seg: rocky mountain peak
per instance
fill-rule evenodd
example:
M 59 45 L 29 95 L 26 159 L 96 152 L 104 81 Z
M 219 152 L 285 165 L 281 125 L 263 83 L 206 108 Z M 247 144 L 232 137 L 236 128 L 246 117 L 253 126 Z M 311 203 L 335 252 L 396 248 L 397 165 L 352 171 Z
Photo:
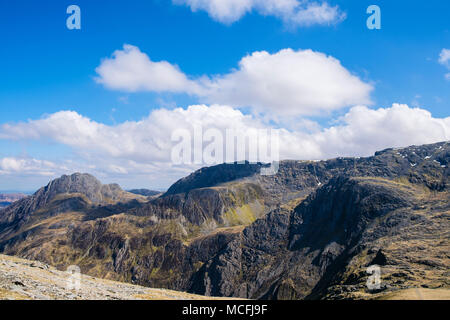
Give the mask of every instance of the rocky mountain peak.
M 42 188 L 35 193 L 35 197 L 37 195 L 43 196 L 46 200 L 50 200 L 59 194 L 70 194 L 79 193 L 85 195 L 92 203 L 97 204 L 104 202 L 107 199 L 116 199 L 122 191 L 119 185 L 115 184 L 107 185 L 102 185 L 102 183 L 92 175 L 83 173 L 75 173 L 71 175 L 64 175 L 61 177 L 50 182 L 46 187 Z
M 190 190 L 215 186 L 224 183 L 252 176 L 260 172 L 261 168 L 265 165 L 261 164 L 253 164 L 246 161 L 245 163 L 226 163 L 214 166 L 201 168 L 188 176 L 179 180 L 171 186 L 165 195 L 170 195 L 189 192 Z
M 0 230 L 14 224 L 20 225 L 26 222 L 33 213 L 44 208 L 48 208 L 52 203 L 57 202 L 55 210 L 46 211 L 50 212 L 60 212 L 64 207 L 64 210 L 72 209 L 92 205 L 97 206 L 113 204 L 123 200 L 127 201 L 131 199 L 125 191 L 117 184 L 104 185 L 91 174 L 75 173 L 71 175 L 64 175 L 52 181 L 46 186 L 41 188 L 31 196 L 24 198 L 5 208 L 0 211 Z

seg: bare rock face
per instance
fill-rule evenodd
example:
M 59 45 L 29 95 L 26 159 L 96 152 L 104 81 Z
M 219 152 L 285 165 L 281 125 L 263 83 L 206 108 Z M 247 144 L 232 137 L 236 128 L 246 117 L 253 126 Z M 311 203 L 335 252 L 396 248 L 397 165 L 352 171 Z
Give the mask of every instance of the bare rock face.
M 261 164 L 226 164 L 202 169 L 177 182 L 163 195 L 151 198 L 125 192 L 116 185 L 103 185 L 92 176 L 81 174 L 61 177 L 35 193 L 0 211 L 0 252 L 45 262 L 63 270 L 74 263 L 78 264 L 84 274 L 153 287 L 173 289 L 206 295 L 263 299 L 331 299 L 368 298 L 394 290 L 406 290 L 411 287 L 448 288 L 449 198 L 449 171 L 450 149 L 447 142 L 430 145 L 380 151 L 368 158 L 341 158 L 324 161 L 281 161 L 278 174 L 271 176 L 260 176 Z M 367 267 L 374 264 L 381 266 L 383 286 L 376 293 L 366 289 Z
M 94 204 L 104 204 L 110 201 L 118 200 L 120 198 L 122 190 L 117 184 L 106 185 L 102 185 L 101 182 L 91 175 L 87 174 L 76 173 L 69 176 L 65 175 L 58 179 L 52 181 L 45 187 L 37 191 L 34 195 L 34 200 L 38 202 L 39 206 L 43 206 L 60 194 L 83 194 L 88 200 Z
M 388 238 L 401 237 L 410 243 L 420 242 L 422 235 L 411 232 L 403 234 L 405 230 L 421 228 L 424 223 L 432 225 L 436 233 L 428 235 L 433 246 L 433 252 L 429 252 L 430 261 L 439 261 L 434 264 L 437 275 L 441 274 L 443 282 L 435 282 L 434 286 L 444 286 L 449 284 L 449 279 L 444 276 L 449 263 L 444 253 L 448 247 L 440 238 L 450 226 L 448 222 L 448 211 L 450 207 L 448 203 L 441 209 L 440 214 L 446 210 L 447 218 L 436 219 L 435 212 L 427 216 L 413 209 L 421 202 L 414 188 L 400 187 L 388 180 L 380 179 L 348 178 L 338 178 L 331 181 L 309 197 L 290 213 L 273 212 L 245 229 L 241 236 L 228 245 L 226 249 L 202 267 L 192 282 L 191 292 L 216 296 L 232 296 L 256 299 L 297 299 L 330 297 L 342 299 L 347 291 L 329 294 L 328 290 L 335 286 L 362 292 L 366 291 L 365 282 L 368 276 L 364 270 L 371 265 L 389 266 L 384 269 L 393 273 L 395 278 L 397 263 L 389 261 L 393 243 L 385 244 Z M 412 279 L 423 282 L 433 282 L 432 278 L 422 278 L 420 269 L 413 275 L 412 263 L 410 270 Z M 386 281 L 391 288 L 404 289 L 408 288 L 408 280 L 400 284 Z M 352 261 L 357 262 L 358 274 L 348 266 Z M 379 250 L 372 249 L 378 243 L 384 243 Z M 406 269 L 409 262 L 404 260 L 401 268 Z
M 216 166 L 203 168 L 180 180 L 173 184 L 165 194 L 166 195 L 171 195 L 175 194 L 186 193 L 194 189 L 212 187 L 224 183 L 229 182 L 259 174 L 261 169 L 265 165 L 259 164 L 251 164 L 247 162 L 243 164 L 237 163 L 227 164 L 223 164 Z
M 411 287 L 448 288 L 450 281 L 448 274 L 448 237 L 450 210 L 448 187 L 448 167 L 449 153 L 447 143 L 399 150 L 386 150 L 369 159 L 359 159 L 358 164 L 337 175 L 315 191 L 289 213 L 272 212 L 245 229 L 240 237 L 228 245 L 226 249 L 203 266 L 192 283 L 191 291 L 216 296 L 232 296 L 256 299 L 332 299 L 365 298 L 380 292 L 372 292 L 365 286 L 368 276 L 367 267 L 376 264 L 382 268 L 382 285 L 378 291 L 406 290 Z M 428 258 L 420 259 L 420 254 L 425 254 Z
M 94 205 L 104 205 L 122 200 L 125 193 L 117 184 L 103 185 L 94 177 L 88 174 L 75 173 L 69 176 L 65 175 L 58 179 L 51 181 L 47 186 L 40 189 L 33 195 L 22 199 L 16 202 L 11 206 L 0 211 L 0 230 L 15 224 L 16 226 L 23 225 L 30 217 L 34 213 L 44 208 L 48 208 L 54 200 L 59 201 L 52 207 L 58 212 L 66 212 L 72 209 L 76 210 L 91 204 Z M 71 199 L 73 195 L 78 196 L 78 200 Z M 69 198 L 69 202 L 63 201 Z

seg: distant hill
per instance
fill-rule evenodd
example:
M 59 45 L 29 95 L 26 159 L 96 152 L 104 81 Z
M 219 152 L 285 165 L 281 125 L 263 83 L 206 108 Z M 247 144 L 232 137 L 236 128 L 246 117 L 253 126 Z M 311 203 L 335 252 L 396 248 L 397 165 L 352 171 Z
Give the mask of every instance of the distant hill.
M 12 193 L 4 194 L 0 193 L 0 208 L 6 207 L 13 203 L 14 202 L 19 200 L 27 196 L 27 195 L 19 193 Z
M 325 161 L 281 161 L 278 174 L 271 176 L 261 176 L 259 164 L 225 164 L 201 169 L 175 183 L 165 194 L 153 199 L 124 191 L 117 185 L 103 185 L 93 176 L 81 174 L 61 177 L 29 196 L 0 211 L 0 252 L 41 261 L 64 270 L 70 265 L 77 264 L 84 274 L 151 287 L 164 288 L 210 296 L 235 297 L 258 299 L 366 299 L 413 296 L 408 290 L 418 288 L 418 292 L 432 296 L 447 296 L 450 285 L 449 271 L 450 215 L 450 148 L 448 142 L 397 149 L 387 149 L 365 158 L 338 158 Z M 375 290 L 369 290 L 366 285 L 369 275 L 366 268 L 377 264 L 381 269 L 381 286 Z
M 135 194 L 144 196 L 149 197 L 155 196 L 163 193 L 159 191 L 157 191 L 146 189 L 134 189 L 132 190 L 128 190 L 128 192 Z

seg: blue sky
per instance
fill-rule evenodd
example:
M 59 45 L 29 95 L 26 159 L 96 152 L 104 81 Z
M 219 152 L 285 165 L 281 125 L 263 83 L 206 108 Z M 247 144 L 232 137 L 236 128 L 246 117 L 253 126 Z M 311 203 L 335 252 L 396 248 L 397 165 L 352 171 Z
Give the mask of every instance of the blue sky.
M 329 0 L 330 7 L 337 5 L 346 18 L 342 21 L 328 25 L 292 26 L 278 16 L 262 14 L 256 10 L 244 15 L 231 24 L 218 21 L 204 10 L 193 11 L 187 5 L 175 4 L 170 0 L 86 1 L 17 0 L 0 3 L 0 36 L 2 43 L 0 54 L 0 126 L 7 124 L 12 126 L 32 120 L 38 120 L 64 110 L 71 110 L 95 123 L 113 127 L 128 121 L 137 122 L 149 116 L 153 110 L 183 108 L 205 101 L 190 92 L 173 93 L 169 91 L 137 90 L 113 89 L 96 81 L 96 68 L 116 50 L 122 50 L 124 44 L 133 45 L 153 61 L 166 61 L 176 66 L 190 78 L 228 74 L 239 67 L 238 63 L 244 57 L 258 51 L 267 51 L 270 55 L 290 47 L 293 51 L 309 49 L 337 58 L 344 68 L 363 82 L 372 85 L 370 109 L 389 108 L 394 102 L 429 111 L 434 119 L 449 118 L 450 82 L 445 79 L 449 65 L 438 61 L 443 49 L 450 48 L 450 2 L 439 0 L 419 1 Z M 44 174 L 32 171 L 28 174 L 4 167 L 0 174 L 0 189 L 17 190 L 32 190 L 62 172 L 73 170 L 70 166 L 63 170 L 58 170 L 58 164 L 67 161 L 82 163 L 87 172 L 97 161 L 93 155 L 74 144 L 62 142 L 40 132 L 38 138 L 30 138 L 30 134 L 25 134 L 24 138 L 16 139 L 0 132 L 0 159 L 11 158 L 53 162 L 56 166 Z M 184 173 L 167 169 L 167 179 L 155 176 L 150 172 L 118 175 L 102 171 L 101 177 L 106 183 L 116 179 L 127 187 L 145 187 L 164 188 Z M 312 121 L 323 129 L 333 126 L 337 119 L 349 112 L 353 105 L 343 105 L 330 111 L 307 115 L 300 114 L 299 120 Z M 366 26 L 366 9 L 371 3 L 380 6 L 382 14 L 382 30 L 369 30 Z M 67 16 L 66 9 L 71 3 L 81 7 L 82 30 L 67 30 L 65 22 Z M 294 125 L 281 122 L 277 126 L 299 131 Z M 250 114 L 248 108 L 233 106 L 244 114 Z M 208 97 L 208 104 L 215 104 L 214 98 Z M 140 161 L 123 156 L 120 160 Z

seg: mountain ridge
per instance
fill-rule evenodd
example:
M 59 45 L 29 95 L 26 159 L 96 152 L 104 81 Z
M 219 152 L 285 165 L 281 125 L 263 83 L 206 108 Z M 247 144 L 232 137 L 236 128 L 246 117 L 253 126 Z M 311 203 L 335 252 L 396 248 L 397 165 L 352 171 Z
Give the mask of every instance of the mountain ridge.
M 434 274 L 419 281 L 417 274 L 427 271 L 406 259 L 401 263 L 414 266 L 411 276 L 403 270 L 392 272 L 404 275 L 403 284 L 389 284 L 383 290 L 405 290 L 409 284 L 448 287 L 448 277 L 442 269 L 448 262 L 438 239 L 424 240 L 415 232 L 416 228 L 445 235 L 448 228 L 448 182 L 450 154 L 448 141 L 436 144 L 383 150 L 368 158 L 338 158 L 325 161 L 281 161 L 279 172 L 273 176 L 259 176 L 262 164 L 226 164 L 201 169 L 175 183 L 165 194 L 151 200 L 124 192 L 116 185 L 104 188 L 90 177 L 80 175 L 50 184 L 23 203 L 0 211 L 0 252 L 43 261 L 62 269 L 69 264 L 78 264 L 84 273 L 109 279 L 209 295 L 261 299 L 305 299 L 367 297 L 375 293 L 367 292 L 363 284 L 368 275 L 362 274 L 363 266 L 353 260 L 373 260 L 379 251 L 389 262 L 398 252 L 387 243 L 385 249 L 363 247 L 384 237 L 397 237 L 395 221 L 407 230 L 413 230 L 407 244 L 422 242 L 427 248 L 432 241 L 437 250 L 430 250 L 429 264 L 435 265 Z M 373 229 L 381 237 L 369 238 L 368 231 Z M 391 275 L 390 281 L 400 281 Z M 427 209 L 431 216 L 422 214 Z M 56 194 L 52 190 L 65 191 Z

